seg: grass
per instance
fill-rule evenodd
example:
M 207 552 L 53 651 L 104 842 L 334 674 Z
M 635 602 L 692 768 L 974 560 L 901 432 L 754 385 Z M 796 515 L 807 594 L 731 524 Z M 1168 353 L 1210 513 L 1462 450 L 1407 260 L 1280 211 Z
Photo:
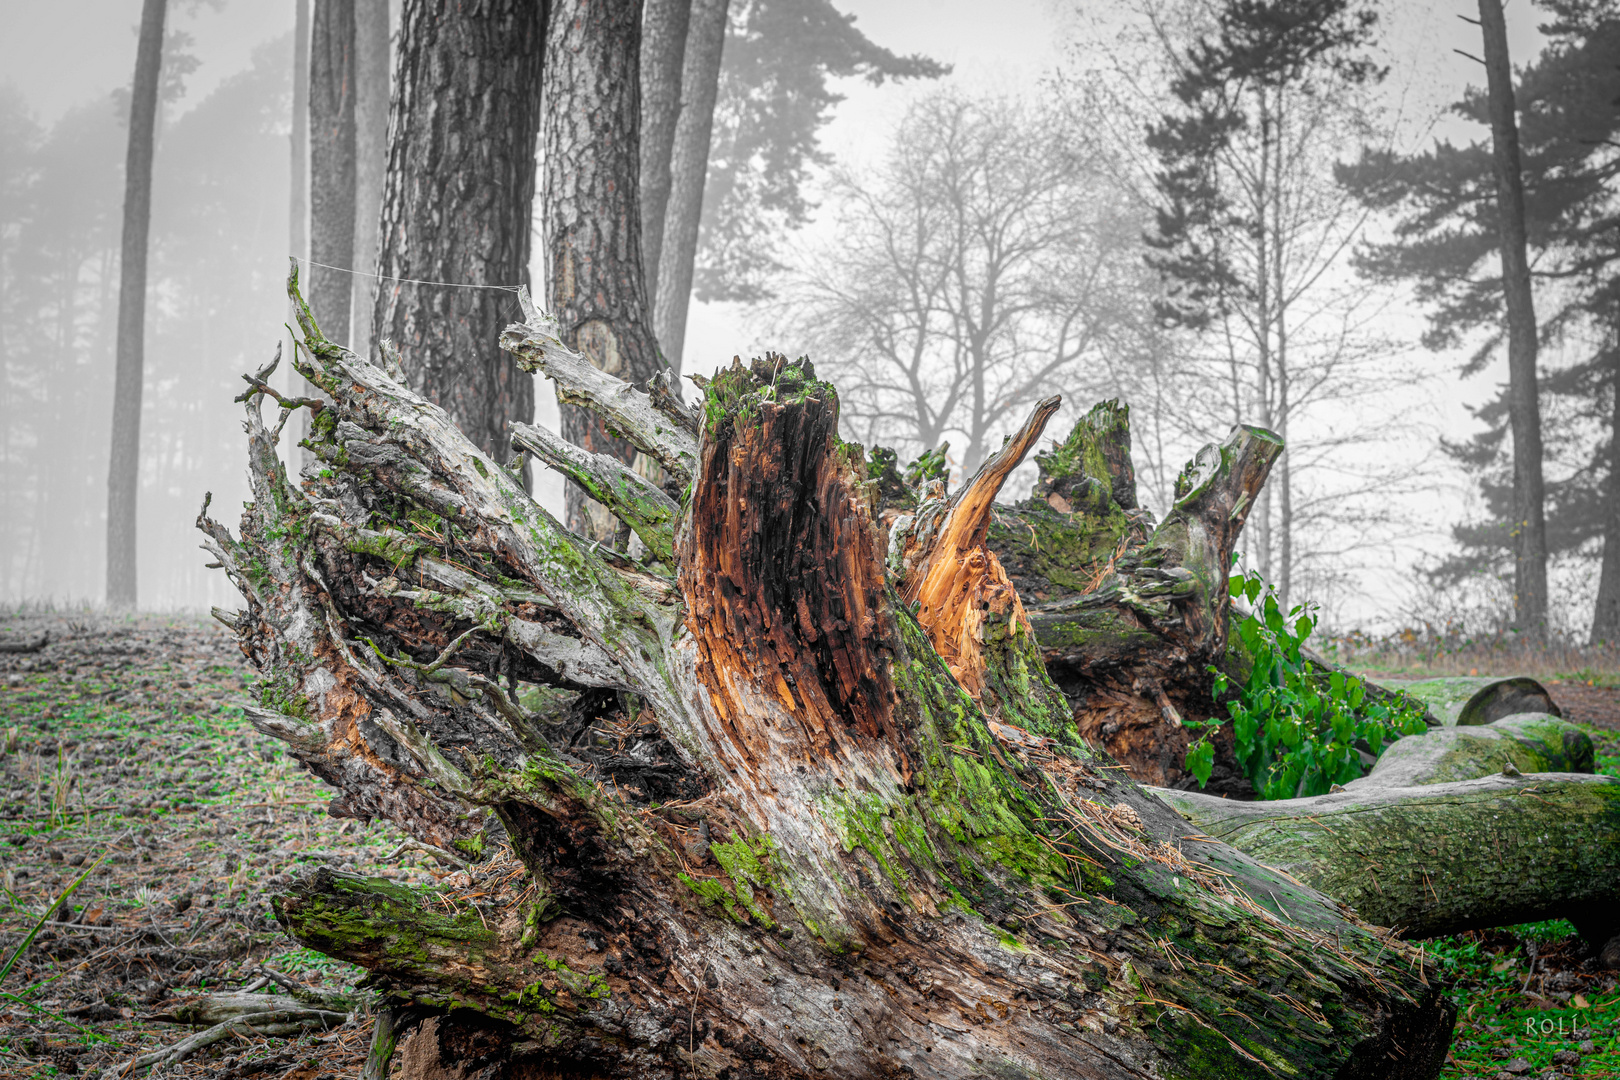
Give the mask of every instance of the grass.
M 369 829 L 324 814 L 329 789 L 288 762 L 278 743 L 258 735 L 232 702 L 252 693 L 254 680 L 222 633 L 194 618 L 171 616 L 110 619 L 87 614 L 80 620 L 0 616 L 0 636 L 31 638 L 49 622 L 52 643 L 39 654 L 0 656 L 0 902 L 0 962 L 16 956 L 0 983 L 0 1076 L 45 1077 L 106 1068 L 180 1037 L 184 1030 L 141 1020 L 157 995 L 240 987 L 262 963 L 317 988 L 347 989 L 363 972 L 295 946 L 272 921 L 265 900 L 274 876 L 317 862 L 431 882 L 428 870 L 382 862 L 403 835 L 381 824 Z M 279 1077 L 295 1059 L 318 1058 L 334 1073 L 354 1075 L 368 1034 L 363 1024 L 333 1042 L 257 1038 L 201 1055 L 180 1071 L 194 1077 L 245 1070 Z M 70 881 L 84 878 L 68 905 L 73 924 L 40 918 Z
M 1586 972 L 1578 961 L 1583 949 L 1570 922 L 1556 920 L 1432 940 L 1425 945 L 1456 981 L 1451 992 L 1459 1013 L 1450 1059 L 1442 1077 L 1492 1077 L 1517 1058 L 1531 1066 L 1523 1075 L 1537 1077 L 1555 1066 L 1554 1055 L 1562 1051 L 1581 1053 L 1580 1077 L 1620 1077 L 1620 991 L 1612 974 Z M 1552 984 L 1566 987 L 1549 995 L 1539 992 Z M 1591 1045 L 1585 1053 L 1580 1046 L 1589 1040 Z
M 1374 676 L 1427 677 L 1496 674 L 1528 675 L 1544 681 L 1567 682 L 1607 688 L 1620 687 L 1620 642 L 1590 644 L 1573 637 L 1556 635 L 1544 643 L 1527 640 L 1507 629 L 1475 635 L 1458 628 L 1424 628 L 1408 628 L 1389 635 L 1373 636 L 1358 632 L 1321 636 L 1316 646 L 1330 660 Z

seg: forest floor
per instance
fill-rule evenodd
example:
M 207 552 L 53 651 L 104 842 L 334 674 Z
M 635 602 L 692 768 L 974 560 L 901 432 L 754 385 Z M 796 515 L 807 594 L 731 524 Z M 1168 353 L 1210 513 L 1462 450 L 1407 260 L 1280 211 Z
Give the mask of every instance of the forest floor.
M 248 692 L 254 677 L 224 629 L 191 616 L 26 613 L 0 615 L 0 645 L 49 639 L 37 652 L 0 654 L 0 969 L 26 940 L 14 965 L 0 975 L 0 1077 L 111 1076 L 138 1055 L 176 1043 L 192 1029 L 162 1020 L 187 994 L 240 989 L 271 976 L 325 991 L 351 991 L 364 972 L 296 945 L 278 929 L 266 898 L 295 868 L 320 864 L 422 884 L 454 885 L 457 871 L 414 849 L 399 850 L 405 836 L 389 824 L 333 819 L 324 813 L 329 791 L 290 763 L 277 741 L 260 736 L 231 703 Z M 1568 923 L 1547 923 L 1436 940 L 1427 946 L 1454 971 L 1461 1016 L 1446 1077 L 1620 1077 L 1620 992 L 1614 972 L 1595 971 Z M 371 1019 L 361 1012 L 332 1030 L 283 1039 L 239 1033 L 167 1069 L 169 1077 L 316 1080 L 357 1077 L 370 1042 Z M 1620 775 L 1620 686 L 1572 678 L 1552 683 L 1552 694 L 1574 719 L 1592 725 L 1603 770 Z M 64 906 L 52 902 L 81 880 Z

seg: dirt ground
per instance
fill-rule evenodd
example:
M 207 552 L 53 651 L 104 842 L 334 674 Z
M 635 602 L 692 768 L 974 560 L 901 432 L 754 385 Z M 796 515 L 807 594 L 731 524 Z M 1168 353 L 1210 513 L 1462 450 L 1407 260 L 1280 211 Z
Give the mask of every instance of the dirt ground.
M 273 977 L 329 991 L 352 990 L 364 972 L 295 945 L 273 923 L 266 896 L 300 868 L 320 865 L 452 888 L 466 875 L 418 850 L 399 848 L 404 834 L 382 822 L 368 827 L 326 815 L 327 789 L 292 766 L 278 742 L 259 736 L 232 704 L 251 692 L 254 676 L 222 627 L 192 617 L 0 614 L 0 648 L 48 639 L 36 652 L 0 652 L 0 964 L 18 958 L 0 978 L 0 1077 L 112 1077 L 139 1054 L 175 1043 L 194 1029 L 172 1022 L 176 1003 L 196 993 L 240 989 Z M 1498 1075 L 1501 1043 L 1486 1017 L 1517 1017 L 1517 1010 L 1564 1006 L 1582 989 L 1605 1014 L 1620 1009 L 1613 981 L 1573 944 L 1545 949 L 1522 986 L 1458 983 L 1467 998 L 1450 1075 Z M 309 1080 L 359 1076 L 373 1025 L 363 1010 L 335 1029 L 289 1038 L 234 1036 L 152 1075 Z M 1620 689 L 1559 682 L 1551 691 L 1571 718 L 1620 733 Z M 1519 944 L 1495 932 L 1452 941 L 1498 964 Z M 1600 1044 L 1573 1075 L 1612 1076 L 1613 1035 L 1587 1030 Z M 65 904 L 53 903 L 80 880 Z M 1607 752 L 1620 753 L 1618 734 Z
M 1543 683 L 1568 720 L 1620 733 L 1620 686 L 1606 686 L 1563 680 L 1551 680 Z
M 277 742 L 259 736 L 230 703 L 250 690 L 253 677 L 224 629 L 190 618 L 36 615 L 0 617 L 0 644 L 50 639 L 37 653 L 0 653 L 0 826 L 0 967 L 52 902 L 81 875 L 82 883 L 0 981 L 0 1076 L 109 1076 L 138 1054 L 179 1040 L 190 1028 L 154 1019 L 171 1012 L 177 995 L 250 986 L 264 968 L 310 987 L 349 989 L 364 972 L 294 945 L 275 925 L 265 897 L 290 869 L 318 864 L 426 883 L 448 874 L 434 859 L 414 850 L 389 857 L 404 836 L 390 826 L 331 819 L 322 785 L 289 765 Z M 168 1075 L 313 1079 L 357 1076 L 370 1040 L 370 1018 L 362 1015 L 334 1030 L 293 1039 L 234 1037 L 171 1069 Z

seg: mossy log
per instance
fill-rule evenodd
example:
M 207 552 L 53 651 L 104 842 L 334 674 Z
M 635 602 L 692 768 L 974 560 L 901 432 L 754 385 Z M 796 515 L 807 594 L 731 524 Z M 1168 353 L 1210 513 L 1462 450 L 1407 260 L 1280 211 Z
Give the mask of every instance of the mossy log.
M 1050 675 L 1069 700 L 1076 729 L 1086 741 L 1111 753 L 1140 782 L 1168 786 L 1184 778 L 1183 761 L 1190 737 L 1185 721 L 1209 719 L 1216 711 L 1209 668 L 1225 659 L 1231 603 L 1226 583 L 1236 540 L 1283 445 L 1276 435 L 1255 427 L 1236 427 L 1224 443 L 1205 447 L 1177 478 L 1172 506 L 1158 525 L 1138 504 L 1130 448 L 1129 408 L 1113 400 L 1094 406 L 1052 450 L 1036 456 L 1040 474 L 1030 499 L 999 509 L 986 540 L 1021 596 Z M 1253 794 L 1230 753 L 1221 754 L 1218 738 L 1217 771 L 1210 790 L 1241 795 Z
M 1595 765 L 1595 748 L 1589 735 L 1578 726 L 1542 712 L 1507 716 L 1484 725 L 1435 728 L 1420 736 L 1403 738 L 1386 749 L 1366 776 L 1345 785 L 1348 790 L 1360 790 L 1384 787 L 1410 787 L 1472 779 L 1504 771 L 1516 771 L 1521 774 L 1557 772 L 1593 773 Z
M 1410 681 L 1386 680 L 1385 685 L 1425 704 L 1433 716 L 1444 726 L 1467 726 L 1487 724 L 1507 716 L 1524 713 L 1542 713 L 1557 717 L 1563 714 L 1543 685 L 1529 676 L 1492 677 L 1474 676 L 1455 676 Z
M 1570 918 L 1593 943 L 1602 944 L 1620 929 L 1620 779 L 1571 773 L 1504 776 L 1499 774 L 1469 780 L 1412 787 L 1367 787 L 1310 798 L 1246 803 L 1183 791 L 1159 790 L 1156 794 L 1211 837 L 1231 845 L 1347 905 L 1366 918 L 1414 939 L 1551 918 Z
M 431 891 L 319 870 L 273 899 L 276 913 L 295 940 L 363 966 L 394 1007 L 481 1017 L 514 1046 L 609 1077 L 1430 1077 L 1444 1058 L 1454 1017 L 1435 970 L 1418 952 L 1239 850 L 1205 837 L 1045 712 L 1057 694 L 983 544 L 987 501 L 1034 437 L 996 461 L 956 501 L 942 499 L 906 573 L 891 566 L 864 451 L 837 438 L 838 394 L 804 362 L 775 357 L 715 373 L 696 411 L 614 380 L 559 345 L 552 321 L 529 304 L 502 344 L 665 467 L 677 516 L 609 458 L 569 454 L 525 431 L 518 441 L 591 478 L 642 539 L 643 560 L 569 534 L 504 470 L 388 371 L 324 340 L 292 288 L 303 334 L 296 366 L 327 394 L 307 441 L 317 461 L 295 486 L 275 454 L 280 427 L 260 419 L 268 371 L 251 381 L 246 414 L 254 494 L 236 535 L 202 515 L 209 548 L 248 600 L 228 621 L 265 677 L 253 721 L 336 789 L 332 813 L 385 819 L 472 862 Z M 1205 650 L 1218 641 L 1218 573 L 1276 440 L 1246 429 L 1190 466 L 1177 509 L 1098 610 L 1132 621 L 1202 596 L 1197 634 L 1179 637 L 1163 618 L 1151 632 Z M 1171 672 L 1115 648 L 1112 669 Z

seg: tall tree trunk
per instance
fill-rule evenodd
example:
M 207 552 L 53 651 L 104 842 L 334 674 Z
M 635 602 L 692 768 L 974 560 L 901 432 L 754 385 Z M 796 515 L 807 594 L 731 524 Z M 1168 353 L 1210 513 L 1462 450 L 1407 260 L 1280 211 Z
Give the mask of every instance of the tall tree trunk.
M 1590 636 L 1591 643 L 1620 642 L 1620 334 L 1611 346 L 1610 367 L 1611 422 L 1608 472 L 1606 482 L 1607 515 L 1603 535 L 1604 542 L 1600 578 Z
M 355 0 L 316 0 L 312 27 L 309 96 L 311 230 L 310 243 L 309 300 L 316 317 L 338 343 L 351 345 L 350 305 L 354 270 L 356 201 L 355 62 Z
M 1538 638 L 1544 637 L 1547 627 L 1547 557 L 1537 363 L 1538 335 L 1527 255 L 1527 241 L 1516 109 L 1502 0 L 1478 0 L 1483 35 L 1496 184 L 1503 286 L 1507 309 L 1510 419 L 1514 450 L 1515 620 L 1520 630 Z
M 996 717 L 954 676 L 933 642 L 947 643 L 964 671 L 985 671 L 981 695 L 1015 672 L 1044 683 L 1027 625 L 980 541 L 994 490 L 1040 433 L 1041 414 L 956 499 L 919 506 L 898 578 L 874 518 L 865 455 L 837 438 L 838 396 L 807 364 L 777 357 L 724 371 L 707 386 L 701 414 L 630 387 L 559 344 L 554 321 L 529 307 L 505 343 L 671 472 L 681 503 L 635 480 L 619 460 L 536 438 L 548 461 L 589 476 L 626 522 L 672 545 L 676 574 L 659 578 L 564 530 L 434 408 L 369 364 L 324 342 L 306 312 L 299 364 L 334 400 L 316 447 L 330 474 L 288 485 L 255 400 L 246 415 L 255 492 L 239 539 L 203 515 L 209 547 L 247 597 L 249 610 L 226 617 L 272 688 L 250 716 L 341 791 L 334 813 L 388 817 L 421 839 L 468 853 L 476 865 L 432 894 L 321 868 L 273 899 L 280 922 L 300 942 L 366 966 L 390 1003 L 493 1017 L 548 1059 L 606 1076 L 826 1078 L 1264 1076 L 1283 1063 L 1292 1077 L 1432 1077 L 1444 1059 L 1455 1011 L 1424 956 L 1309 889 L 1198 833 L 1065 731 L 1042 736 L 1024 693 L 996 696 Z M 1102 606 L 1208 612 L 1221 602 L 1207 589 L 1278 449 L 1263 433 L 1241 431 L 1186 470 L 1178 517 L 1156 533 L 1128 596 L 1100 597 Z M 514 702 L 517 681 L 574 688 L 577 709 L 553 724 Z M 900 597 L 918 581 L 918 610 Z
M 682 372 L 684 343 L 710 149 L 714 113 L 730 0 L 693 0 L 681 79 L 681 107 L 673 144 L 670 187 L 657 275 L 656 328 L 666 361 L 677 376 Z
M 371 325 L 377 285 L 374 273 L 378 264 L 382 199 L 388 155 L 387 138 L 390 68 L 389 0 L 354 0 L 355 31 L 354 138 L 355 157 L 353 258 L 349 265 L 360 274 L 351 275 L 351 318 L 350 347 L 369 356 L 372 352 Z
M 502 462 L 510 456 L 508 424 L 533 418 L 533 384 L 494 343 L 514 313 L 511 287 L 527 283 L 546 8 L 533 0 L 406 0 L 402 14 L 389 125 L 389 153 L 382 218 L 373 338 L 396 344 L 411 387 L 445 409 L 478 448 Z
M 308 240 L 309 130 L 310 0 L 295 0 L 294 61 L 290 149 L 291 166 L 289 189 L 289 255 L 302 263 L 309 257 Z M 301 435 L 308 435 L 309 419 L 306 414 L 297 421 Z M 289 308 L 287 324 L 296 325 L 296 313 Z M 296 372 L 289 366 L 289 376 L 297 380 Z M 307 396 L 311 390 L 306 382 L 304 392 Z M 295 336 L 287 342 L 291 349 Z
M 646 0 L 643 11 L 640 62 L 641 98 L 640 125 L 640 170 L 642 249 L 646 297 L 651 301 L 657 299 L 656 283 L 670 189 L 670 172 L 677 122 L 682 106 L 682 73 L 692 0 Z
M 639 194 L 639 0 L 556 0 L 549 25 L 545 85 L 545 228 L 552 304 L 563 343 L 577 349 L 602 371 L 641 386 L 663 369 L 653 334 L 643 274 Z M 628 463 L 636 459 L 634 445 L 609 435 L 600 418 L 577 404 L 561 406 L 561 435 L 591 453 L 606 453 Z M 616 524 L 572 482 L 566 492 L 566 519 L 571 530 L 606 541 L 614 539 Z
M 155 127 L 166 7 L 165 0 L 145 0 L 142 11 L 131 101 L 122 230 L 116 366 L 108 488 L 107 544 L 107 603 L 113 608 L 133 608 L 137 603 L 137 507 L 144 358 L 144 322 Z

